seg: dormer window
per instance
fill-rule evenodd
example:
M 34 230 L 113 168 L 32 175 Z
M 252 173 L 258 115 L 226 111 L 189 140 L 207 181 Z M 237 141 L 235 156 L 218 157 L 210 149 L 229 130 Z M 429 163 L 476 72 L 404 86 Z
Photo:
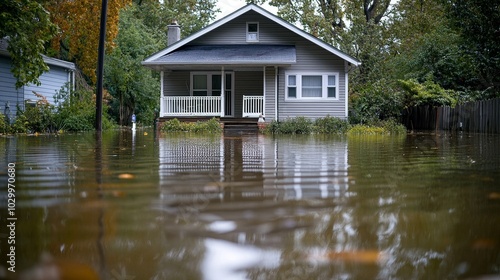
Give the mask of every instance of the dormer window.
M 259 23 L 257 22 L 248 22 L 247 25 L 246 41 L 249 42 L 258 42 L 259 40 Z

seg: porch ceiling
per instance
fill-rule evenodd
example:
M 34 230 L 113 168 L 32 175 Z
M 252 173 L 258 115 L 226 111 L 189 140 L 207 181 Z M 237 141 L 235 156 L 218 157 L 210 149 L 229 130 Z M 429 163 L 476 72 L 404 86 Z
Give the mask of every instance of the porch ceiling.
M 165 55 L 151 62 L 143 63 L 144 65 L 157 70 L 172 69 L 170 70 L 183 69 L 204 69 L 216 66 L 245 67 L 266 66 L 284 66 L 296 63 L 296 51 L 295 46 L 287 45 L 265 45 L 249 44 L 247 45 L 209 45 L 187 46 Z

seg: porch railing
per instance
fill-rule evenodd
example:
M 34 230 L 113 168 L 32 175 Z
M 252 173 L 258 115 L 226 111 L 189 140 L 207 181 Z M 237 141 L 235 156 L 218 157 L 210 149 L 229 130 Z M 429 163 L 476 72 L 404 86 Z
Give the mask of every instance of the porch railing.
M 163 116 L 221 116 L 221 96 L 164 96 L 163 99 Z
M 263 114 L 264 97 L 262 96 L 250 96 L 244 95 L 243 98 L 243 111 L 242 116 L 245 117 L 258 117 Z

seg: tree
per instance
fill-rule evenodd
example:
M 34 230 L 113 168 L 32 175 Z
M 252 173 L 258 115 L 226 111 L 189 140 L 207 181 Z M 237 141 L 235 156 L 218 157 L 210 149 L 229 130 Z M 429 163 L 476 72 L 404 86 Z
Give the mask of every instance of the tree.
M 141 62 L 149 55 L 165 47 L 167 42 L 168 25 L 176 18 L 182 27 L 182 31 L 185 36 L 197 31 L 206 25 L 215 17 L 215 1 L 211 0 L 196 1 L 190 0 L 181 2 L 177 1 L 166 1 L 160 2 L 152 0 L 140 0 L 135 2 L 120 13 L 119 32 L 114 42 L 116 48 L 106 57 L 105 72 L 105 86 L 113 97 L 111 104 L 112 113 L 122 126 L 130 123 L 132 113 L 136 114 L 138 120 L 147 123 L 154 119 L 154 110 L 157 109 L 160 84 L 157 73 L 153 74 L 150 70 L 142 66 Z
M 477 77 L 481 84 L 478 90 L 488 90 L 492 92 L 492 96 L 500 96 L 500 66 L 500 0 L 449 0 L 446 1 L 448 14 L 453 27 L 458 31 L 462 39 L 461 48 L 474 59 L 475 64 L 477 67 Z
M 6 38 L 8 42 L 8 48 L 12 61 L 12 72 L 17 81 L 15 86 L 18 88 L 29 83 L 40 84 L 38 78 L 43 72 L 48 71 L 48 67 L 45 63 L 42 56 L 46 52 L 45 43 L 49 41 L 56 33 L 57 29 L 55 25 L 51 23 L 49 14 L 38 1 L 32 0 L 2 0 L 0 3 L 0 39 Z
M 52 41 L 52 45 L 58 56 L 64 59 L 74 60 L 78 66 L 92 83 L 96 82 L 97 55 L 99 35 L 101 0 L 80 0 L 76 1 L 68 0 L 46 0 L 45 6 L 51 13 L 51 20 L 58 26 L 60 31 Z M 132 2 L 130 0 L 109 0 L 106 33 L 106 51 L 110 52 L 114 46 L 114 39 L 118 33 L 118 19 L 120 10 Z
M 144 25 L 141 19 L 134 16 L 137 11 L 137 6 L 133 5 L 121 11 L 119 26 L 120 31 L 115 40 L 116 48 L 106 57 L 105 64 L 105 73 L 104 78 L 105 86 L 113 97 L 111 104 L 112 114 L 117 117 L 120 125 L 125 125 L 129 124 L 131 115 L 134 113 L 138 116 L 138 120 L 153 120 L 154 116 L 154 110 L 157 106 L 158 101 L 159 83 L 158 78 L 153 76 L 151 70 L 144 68 L 140 64 L 143 59 L 160 48 L 161 44 L 153 32 Z

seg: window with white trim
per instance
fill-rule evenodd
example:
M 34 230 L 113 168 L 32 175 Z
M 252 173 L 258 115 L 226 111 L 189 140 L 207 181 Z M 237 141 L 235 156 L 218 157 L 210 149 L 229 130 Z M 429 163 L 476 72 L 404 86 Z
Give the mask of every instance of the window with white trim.
M 221 72 L 191 72 L 191 96 L 221 96 L 222 89 Z M 232 91 L 232 73 L 226 71 L 225 82 L 225 91 Z
M 257 22 L 247 22 L 246 35 L 246 41 L 249 42 L 258 42 L 259 40 L 259 23 Z
M 334 100 L 338 100 L 338 73 L 286 73 L 286 100 L 295 100 L 299 99 L 308 100 L 306 99 L 314 100 L 321 99 Z

